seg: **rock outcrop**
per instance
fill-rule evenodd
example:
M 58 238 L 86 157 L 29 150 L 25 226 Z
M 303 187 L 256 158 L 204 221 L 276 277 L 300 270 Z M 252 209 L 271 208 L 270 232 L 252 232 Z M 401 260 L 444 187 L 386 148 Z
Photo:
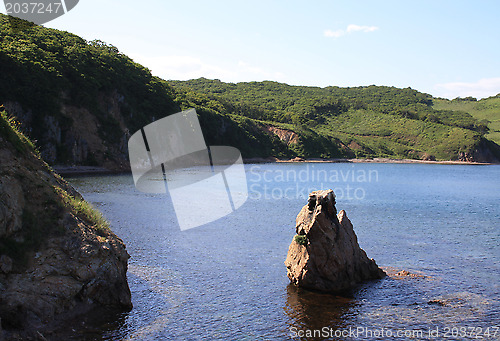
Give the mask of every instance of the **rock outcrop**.
M 28 140 L 18 132 L 3 113 L 0 119 L 0 311 L 1 329 L 7 339 L 38 339 L 50 325 L 67 317 L 74 317 L 95 307 L 109 307 L 127 310 L 131 308 L 131 296 L 126 277 L 128 256 L 124 243 L 109 229 L 106 221 L 65 181 L 51 170 L 41 159 Z
M 299 136 L 293 131 L 284 129 L 269 125 L 263 125 L 263 130 L 271 134 L 272 134 L 276 135 L 279 139 L 285 143 L 286 145 L 295 144 L 299 142 Z
M 365 280 L 382 278 L 386 275 L 377 265 L 373 259 L 369 259 L 364 251 L 359 246 L 352 224 L 343 210 L 338 213 L 335 206 L 335 193 L 331 190 L 313 191 L 309 196 L 308 204 L 303 207 L 296 219 L 296 234 L 291 242 L 285 264 L 287 268 L 287 274 L 292 283 L 305 288 L 328 292 L 339 292 L 350 289 L 358 283 Z
M 485 139 L 481 139 L 472 149 L 467 152 L 459 152 L 458 157 L 458 161 L 468 162 L 491 163 L 500 163 L 500 146 L 493 142 Z

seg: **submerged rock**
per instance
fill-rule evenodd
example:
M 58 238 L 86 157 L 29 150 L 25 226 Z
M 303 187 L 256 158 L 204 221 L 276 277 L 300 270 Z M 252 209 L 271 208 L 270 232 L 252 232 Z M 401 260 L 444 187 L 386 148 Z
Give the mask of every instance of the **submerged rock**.
M 287 268 L 287 274 L 292 283 L 305 288 L 328 292 L 337 292 L 346 290 L 351 288 L 361 281 L 385 277 L 385 272 L 379 268 L 373 259 L 369 259 L 364 251 L 359 246 L 352 224 L 343 210 L 338 213 L 335 206 L 335 193 L 331 190 L 313 191 L 309 196 L 308 204 L 303 207 L 296 219 L 296 234 L 290 245 L 285 264 Z

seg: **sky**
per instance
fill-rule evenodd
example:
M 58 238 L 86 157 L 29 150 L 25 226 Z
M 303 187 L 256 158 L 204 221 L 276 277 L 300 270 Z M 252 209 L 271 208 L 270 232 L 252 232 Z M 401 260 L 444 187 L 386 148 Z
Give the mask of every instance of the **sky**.
M 443 0 L 403 1 L 352 0 L 338 1 L 251 0 L 211 1 L 186 0 L 180 1 L 82 0 L 71 11 L 43 26 L 72 32 L 88 40 L 99 39 L 117 47 L 120 51 L 151 70 L 153 74 L 167 80 L 184 80 L 202 77 L 230 82 L 271 80 L 294 85 L 350 87 L 372 85 L 383 85 L 403 88 L 410 87 L 437 97 L 451 98 L 472 96 L 482 98 L 500 94 L 500 0 L 448 1 Z

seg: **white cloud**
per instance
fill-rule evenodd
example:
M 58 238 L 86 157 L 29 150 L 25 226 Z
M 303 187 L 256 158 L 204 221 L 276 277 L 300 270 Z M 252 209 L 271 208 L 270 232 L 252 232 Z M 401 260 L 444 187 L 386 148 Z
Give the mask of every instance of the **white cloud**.
M 351 24 L 349 25 L 348 25 L 346 30 L 348 34 L 349 33 L 358 31 L 365 32 L 372 32 L 378 30 L 378 27 L 376 26 L 362 26 Z
M 328 29 L 324 31 L 324 36 L 327 37 L 339 38 L 339 37 L 355 32 L 364 32 L 366 33 L 375 31 L 379 29 L 377 26 L 362 26 L 353 24 L 349 24 L 346 28 L 347 29 L 340 29 L 333 31 Z
M 482 79 L 476 82 L 454 82 L 437 84 L 433 87 L 436 91 L 436 96 L 452 99 L 458 97 L 466 97 L 470 96 L 478 98 L 484 98 L 496 95 L 500 93 L 500 77 L 492 78 Z

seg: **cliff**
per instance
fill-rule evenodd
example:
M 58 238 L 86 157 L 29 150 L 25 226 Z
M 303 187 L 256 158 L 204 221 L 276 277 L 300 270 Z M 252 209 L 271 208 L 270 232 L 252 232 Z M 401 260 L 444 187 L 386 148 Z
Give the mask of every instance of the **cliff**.
M 126 276 L 128 256 L 124 243 L 110 230 L 109 225 L 69 184 L 56 174 L 41 158 L 31 142 L 19 132 L 16 122 L 2 112 L 0 119 L 0 315 L 2 331 L 8 339 L 24 339 L 43 334 L 48 325 L 59 319 L 87 311 L 92 308 L 104 306 L 131 309 L 131 297 Z
M 386 275 L 377 265 L 373 259 L 369 259 L 364 251 L 359 246 L 352 224 L 343 210 L 338 213 L 335 206 L 335 196 L 332 190 L 314 191 L 309 196 L 308 204 L 303 207 L 296 219 L 296 234 L 290 245 L 285 264 L 287 268 L 287 275 L 292 283 L 305 288 L 328 292 L 341 292 L 352 288 L 358 283 L 365 280 L 382 278 Z

